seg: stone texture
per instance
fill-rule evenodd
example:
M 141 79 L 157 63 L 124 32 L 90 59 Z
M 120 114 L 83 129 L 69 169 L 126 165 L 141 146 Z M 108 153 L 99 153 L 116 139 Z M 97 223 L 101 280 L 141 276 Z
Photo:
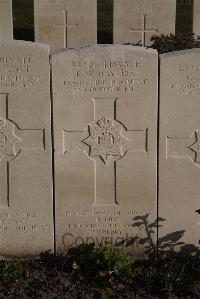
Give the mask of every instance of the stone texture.
M 196 35 L 200 35 L 200 1 L 198 0 L 193 0 L 193 31 Z
M 179 241 L 198 246 L 199 236 L 199 225 L 200 223 L 199 214 L 194 212 L 200 208 L 199 192 L 200 170 L 200 150 L 199 137 L 200 127 L 199 116 L 200 104 L 199 100 L 200 94 L 200 49 L 182 51 L 161 55 L 161 59 L 160 116 L 160 140 L 159 195 L 159 215 L 167 220 L 162 222 L 163 227 L 160 230 L 160 237 L 167 236 L 169 237 L 160 240 L 177 243 Z M 186 249 L 190 249 L 189 245 L 182 248 L 182 252 Z M 174 247 L 178 249 L 179 245 Z
M 13 27 L 12 8 L 12 0 L 0 0 L 0 40 L 5 39 L 12 39 L 13 37 Z
M 93 44 L 97 44 L 97 1 L 95 0 L 34 0 L 35 29 L 35 40 L 38 42 L 43 42 L 49 44 L 51 48 L 51 50 L 68 47 L 77 47 L 85 45 Z
M 151 45 L 150 39 L 152 35 L 157 35 L 164 34 L 175 33 L 176 6 L 176 0 L 161 0 L 163 1 L 155 0 L 114 0 L 114 14 L 113 43 L 133 43 L 135 44 L 140 42 L 143 46 L 147 46 Z
M 49 51 L 47 46 L 27 42 L 13 41 L 4 43 L 0 43 L 0 166 L 1 170 L 0 175 L 0 256 L 22 256 L 37 255 L 41 252 L 46 250 L 53 249 L 53 218 L 52 185 L 51 149 L 50 114 Z
M 157 89 L 157 75 L 158 59 L 156 50 L 147 50 L 139 47 L 123 46 L 97 46 L 71 50 L 59 51 L 52 59 L 54 120 L 55 158 L 55 177 L 56 249 L 58 253 L 65 251 L 68 247 L 76 245 L 82 242 L 110 242 L 114 244 L 122 240 L 135 240 L 129 249 L 136 255 L 143 255 L 143 248 L 138 243 L 137 238 L 147 238 L 143 228 L 133 227 L 134 217 L 144 218 L 149 213 L 149 222 L 156 219 L 156 175 Z

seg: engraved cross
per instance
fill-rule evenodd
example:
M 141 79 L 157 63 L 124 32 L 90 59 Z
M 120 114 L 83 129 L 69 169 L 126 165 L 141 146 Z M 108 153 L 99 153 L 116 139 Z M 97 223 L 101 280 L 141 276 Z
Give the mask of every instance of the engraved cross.
M 11 161 L 17 157 L 23 150 L 44 150 L 45 146 L 44 134 L 44 130 L 36 129 L 21 129 L 9 118 L 8 99 L 9 95 L 6 93 L 0 93 L 0 171 L 0 207 L 10 207 L 10 196 L 9 196 L 11 184 L 10 183 L 10 165 Z
M 63 27 L 64 29 L 64 43 L 65 47 L 67 47 L 68 41 L 68 28 L 74 28 L 78 27 L 78 24 L 77 23 L 73 24 L 68 23 L 68 13 L 67 11 L 63 11 L 63 24 L 54 25 L 54 27 Z
M 146 29 L 146 14 L 142 14 L 142 28 L 140 29 L 130 29 L 129 32 L 134 33 L 139 33 L 137 32 L 141 33 L 141 36 L 142 46 L 145 46 L 146 37 L 146 33 L 156 33 L 159 31 L 156 29 Z
M 200 132 L 199 130 L 195 130 L 189 137 L 171 137 L 167 136 L 166 144 L 167 155 L 167 159 L 170 158 L 183 158 L 181 159 L 189 158 L 196 166 L 200 167 Z
M 84 152 L 94 161 L 95 177 L 95 183 L 94 187 L 95 191 L 94 205 L 114 205 L 118 204 L 117 199 L 116 185 L 117 183 L 117 161 L 125 156 L 129 152 L 141 151 L 147 154 L 147 139 L 148 129 L 142 129 L 128 130 L 116 117 L 116 110 L 117 98 L 93 98 L 92 100 L 94 104 L 94 120 L 89 124 L 87 129 L 80 131 L 69 131 L 63 130 L 63 150 L 64 154 L 70 154 L 74 152 Z

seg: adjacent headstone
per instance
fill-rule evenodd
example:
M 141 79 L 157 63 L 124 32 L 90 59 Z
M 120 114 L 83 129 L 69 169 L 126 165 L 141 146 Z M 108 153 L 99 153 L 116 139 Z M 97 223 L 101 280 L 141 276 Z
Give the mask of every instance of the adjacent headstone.
M 0 256 L 21 256 L 38 255 L 42 252 L 53 249 L 53 208 L 52 197 L 51 134 L 50 108 L 49 57 L 49 50 L 47 46 L 37 44 L 28 42 L 13 41 L 5 43 L 0 43 Z
M 198 0 L 193 0 L 193 31 L 195 34 L 199 36 L 200 34 L 200 16 L 199 18 L 200 14 L 200 1 Z
M 156 155 L 157 147 L 156 143 L 157 121 L 157 83 L 158 59 L 156 50 L 148 50 L 139 47 L 123 46 L 99 46 L 70 50 L 64 50 L 57 53 L 52 59 L 54 123 L 55 158 L 55 209 L 56 249 L 59 254 L 68 248 L 84 242 L 109 242 L 113 245 L 124 240 L 135 241 L 131 248 L 135 255 L 142 255 L 144 250 L 137 241 L 142 238 L 147 238 L 146 233 L 141 224 L 139 228 L 133 225 L 137 216 L 144 225 L 144 220 L 149 217 L 148 222 L 156 219 Z
M 152 44 L 150 40 L 151 36 L 156 35 L 164 34 L 175 33 L 176 6 L 176 0 L 164 0 L 160 1 L 156 0 L 114 0 L 114 14 L 113 43 L 133 43 L 135 44 L 140 43 L 144 46 L 148 46 Z
M 160 229 L 161 244 L 168 250 L 171 244 L 175 249 L 180 250 L 180 246 L 183 254 L 190 249 L 194 249 L 190 244 L 198 246 L 199 238 L 199 226 L 200 222 L 199 215 L 196 211 L 200 208 L 199 192 L 200 170 L 200 121 L 199 117 L 200 105 L 200 49 L 181 51 L 161 55 L 161 62 L 160 111 L 160 144 L 159 191 L 159 215 L 166 220 L 161 223 L 162 227 Z M 178 246 L 179 241 L 185 243 Z
M 5 39 L 12 39 L 13 37 L 13 27 L 12 8 L 12 0 L 0 0 L 0 40 Z
M 52 50 L 69 47 L 77 47 L 85 45 L 93 44 L 97 44 L 97 1 L 95 0 L 34 0 L 34 7 L 35 29 L 35 40 L 38 42 L 43 42 L 49 44 Z

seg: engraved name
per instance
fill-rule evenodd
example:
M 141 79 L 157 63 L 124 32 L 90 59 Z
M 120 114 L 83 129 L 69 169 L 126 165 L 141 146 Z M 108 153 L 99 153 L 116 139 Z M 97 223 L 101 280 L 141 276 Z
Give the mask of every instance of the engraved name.
M 15 213 L 1 212 L 0 215 L 0 232 L 8 231 L 21 232 L 31 231 L 35 232 L 40 231 L 47 231 L 49 230 L 49 226 L 45 224 L 38 224 L 37 221 L 37 215 L 35 212 Z
M 97 233 L 104 235 L 110 235 L 114 236 L 123 235 L 127 230 L 131 232 L 133 231 L 133 218 L 136 216 L 141 216 L 147 213 L 148 211 L 129 209 L 131 210 L 125 209 L 110 210 L 102 209 L 93 209 L 91 210 L 69 210 L 65 211 L 66 221 L 66 226 L 69 232 L 82 230 L 83 232 L 87 231 L 88 235 L 93 235 Z M 74 219 L 71 221 L 72 217 Z
M 32 66 L 34 62 L 33 58 L 31 57 L 0 57 L 0 88 L 29 88 L 34 86 L 40 79 L 40 75 L 32 71 Z
M 133 10 L 135 12 L 149 12 L 153 10 L 153 7 L 152 0 L 140 0 L 139 2 L 135 1 L 133 1 L 135 2 L 129 1 L 125 7 L 125 9 L 128 15 L 130 14 L 130 10 Z
M 176 64 L 176 68 L 181 75 L 182 75 L 177 83 L 173 83 L 171 84 L 171 88 L 177 93 L 181 95 L 191 95 L 195 94 L 199 95 L 200 91 L 200 65 L 182 65 L 178 64 L 177 66 Z
M 64 82 L 64 86 L 70 89 L 73 93 L 88 92 L 134 92 L 138 91 L 143 87 L 147 86 L 148 79 L 141 74 L 141 61 L 136 61 L 132 62 L 125 60 L 115 60 L 113 61 L 105 61 L 101 63 L 101 64 L 95 61 L 87 62 L 74 61 L 71 65 L 73 73 L 73 78 L 70 80 L 66 79 Z

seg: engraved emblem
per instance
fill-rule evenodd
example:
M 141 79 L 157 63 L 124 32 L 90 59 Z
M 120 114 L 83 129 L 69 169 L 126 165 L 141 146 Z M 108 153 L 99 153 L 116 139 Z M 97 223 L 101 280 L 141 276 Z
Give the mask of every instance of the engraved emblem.
M 17 143 L 18 143 L 22 140 L 20 138 L 15 135 L 15 131 L 16 125 L 10 121 L 6 119 L 5 119 L 0 116 L 0 163 L 5 157 L 7 160 L 8 161 L 15 157 L 17 154 L 15 147 Z
M 195 137 L 195 142 L 188 147 L 191 151 L 195 153 L 194 162 L 195 163 L 200 163 L 200 133 L 199 131 L 195 131 L 194 135 Z
M 106 164 L 110 162 L 115 161 L 119 159 L 124 156 L 122 149 L 121 141 L 126 138 L 121 135 L 123 127 L 118 121 L 111 119 L 107 117 L 103 117 L 103 118 L 96 122 L 97 121 L 90 123 L 88 128 L 89 134 L 87 138 L 81 141 L 88 145 L 90 149 L 89 153 L 90 157 L 97 157 L 99 156 L 102 161 Z

